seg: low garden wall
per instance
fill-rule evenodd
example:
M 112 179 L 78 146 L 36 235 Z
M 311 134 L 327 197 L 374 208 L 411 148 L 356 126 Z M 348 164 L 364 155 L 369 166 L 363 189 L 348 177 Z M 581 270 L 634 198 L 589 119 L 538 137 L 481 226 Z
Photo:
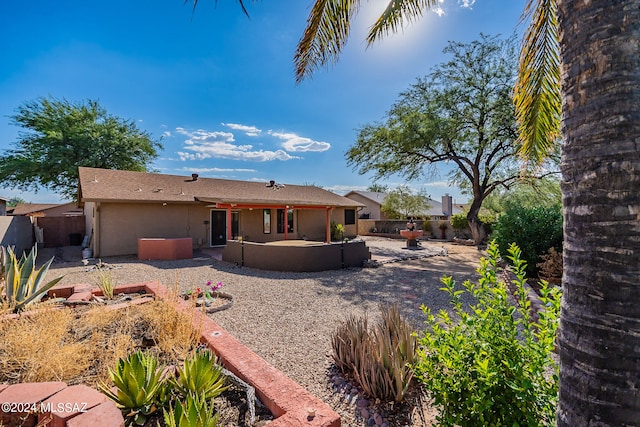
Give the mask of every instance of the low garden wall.
M 391 238 L 402 238 L 399 232 L 406 228 L 407 220 L 386 220 L 364 219 L 358 219 L 358 235 L 365 236 L 377 236 Z M 437 220 L 415 220 L 416 229 L 424 230 L 424 238 L 442 239 L 442 231 L 439 226 L 443 223 L 446 223 L 445 236 L 445 240 L 451 240 L 455 237 L 462 238 L 467 238 L 471 234 L 469 230 L 455 230 L 451 225 L 449 221 Z
M 234 240 L 228 240 L 222 254 L 223 261 L 232 262 L 240 265 L 264 270 L 302 272 L 311 272 L 333 270 L 348 267 L 361 267 L 364 261 L 370 259 L 369 251 L 364 242 L 360 241 L 341 243 L 325 243 L 309 244 L 309 242 L 302 242 L 298 246 L 293 242 L 289 245 L 276 245 Z

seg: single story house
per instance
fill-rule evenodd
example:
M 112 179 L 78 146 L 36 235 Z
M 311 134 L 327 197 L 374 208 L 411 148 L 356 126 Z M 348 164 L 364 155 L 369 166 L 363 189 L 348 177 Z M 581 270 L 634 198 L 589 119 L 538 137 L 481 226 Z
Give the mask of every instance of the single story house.
M 358 202 L 366 206 L 360 212 L 359 218 L 364 219 L 369 219 L 384 220 L 388 219 L 381 210 L 382 205 L 387 194 L 380 192 L 358 191 L 351 191 L 345 195 L 345 197 Z M 452 196 L 448 195 L 442 196 L 442 202 L 431 199 L 429 201 L 430 208 L 421 215 L 427 219 L 436 220 L 448 220 L 452 215 L 463 212 L 457 205 L 453 205 Z
M 355 236 L 357 232 L 357 209 L 362 207 L 361 203 L 313 186 L 285 185 L 271 181 L 267 183 L 207 178 L 202 178 L 195 174 L 184 176 L 80 167 L 79 172 L 79 202 L 84 210 L 89 246 L 95 256 L 137 254 L 139 238 L 191 238 L 195 248 L 224 246 L 228 240 L 239 239 L 250 242 L 266 243 L 281 240 L 307 240 L 330 241 L 330 222 L 344 224 L 345 236 Z

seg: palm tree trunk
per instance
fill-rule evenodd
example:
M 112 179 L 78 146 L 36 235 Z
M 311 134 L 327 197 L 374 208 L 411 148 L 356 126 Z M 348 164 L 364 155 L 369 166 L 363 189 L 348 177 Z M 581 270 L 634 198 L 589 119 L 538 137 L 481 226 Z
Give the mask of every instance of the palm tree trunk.
M 640 424 L 640 0 L 558 0 L 562 73 L 564 146 L 562 159 L 564 219 L 565 228 L 563 294 L 558 341 L 561 363 L 558 426 L 636 426 Z

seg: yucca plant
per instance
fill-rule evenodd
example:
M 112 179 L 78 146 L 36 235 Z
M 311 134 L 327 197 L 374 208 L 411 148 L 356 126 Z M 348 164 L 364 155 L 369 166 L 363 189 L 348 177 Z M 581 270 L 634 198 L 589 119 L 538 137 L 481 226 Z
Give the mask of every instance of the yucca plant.
M 175 407 L 170 406 L 169 409 L 164 411 L 164 420 L 167 427 L 216 427 L 218 423 L 218 415 L 214 411 L 214 407 L 213 402 L 207 405 L 207 400 L 204 395 L 188 394 L 183 402 L 177 401 Z
M 62 276 L 44 284 L 44 278 L 54 258 L 53 257 L 43 265 L 40 269 L 36 269 L 36 264 L 37 250 L 35 245 L 31 250 L 27 257 L 23 252 L 23 256 L 18 260 L 12 248 L 8 247 L 2 250 L 2 257 L 3 265 L 2 269 L 3 279 L 0 284 L 0 305 L 7 305 L 15 312 L 21 311 L 30 304 L 40 301 L 47 291 L 57 284 L 62 278 Z
M 112 299 L 113 297 L 114 289 L 117 283 L 115 279 L 109 270 L 104 269 L 100 266 L 100 262 L 96 266 L 96 273 L 94 279 L 96 284 L 101 291 L 103 295 L 106 299 Z
M 366 316 L 358 317 L 351 315 L 337 327 L 332 337 L 332 357 L 337 367 L 345 374 L 350 373 L 358 369 L 358 364 L 361 359 L 358 355 L 358 350 L 367 344 L 370 339 L 368 328 L 368 321 Z
M 411 327 L 405 318 L 401 316 L 398 307 L 394 305 L 388 307 L 381 306 L 381 320 L 370 335 L 368 342 L 357 350 L 358 363 L 354 375 L 358 382 L 369 396 L 385 401 L 401 402 L 409 387 L 413 376 L 411 365 L 415 362 L 416 352 L 416 340 Z
M 176 393 L 184 397 L 191 395 L 197 395 L 202 397 L 206 400 L 211 400 L 218 396 L 229 387 L 224 385 L 226 378 L 222 373 L 222 366 L 218 364 L 217 358 L 209 349 L 199 351 L 191 358 L 185 359 L 183 367 L 179 368 L 177 377 L 171 379 Z
M 100 391 L 113 401 L 123 412 L 129 425 L 143 425 L 149 415 L 155 412 L 160 395 L 166 392 L 162 366 L 158 366 L 158 359 L 154 356 L 137 350 L 126 358 L 120 358 L 114 371 L 109 367 L 109 376 L 116 389 L 114 393 L 104 382 L 99 385 Z

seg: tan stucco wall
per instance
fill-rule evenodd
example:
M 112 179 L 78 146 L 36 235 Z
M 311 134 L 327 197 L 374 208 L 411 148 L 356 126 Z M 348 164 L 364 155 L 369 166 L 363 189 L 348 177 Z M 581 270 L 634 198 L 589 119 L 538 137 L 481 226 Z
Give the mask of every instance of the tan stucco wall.
M 230 240 L 227 244 L 222 253 L 223 260 L 244 266 L 266 270 L 303 272 L 333 270 L 345 267 L 361 267 L 364 261 L 369 259 L 369 251 L 363 241 L 356 242 L 324 244 L 320 243 L 314 246 L 290 246 L 268 245 L 252 242 L 240 242 L 236 240 Z
M 209 246 L 209 226 L 203 223 L 210 220 L 210 209 L 203 205 L 187 204 L 168 204 L 164 206 L 159 203 L 140 204 L 124 203 L 100 203 L 99 210 L 99 227 L 97 231 L 99 247 L 94 248 L 95 256 L 107 256 L 131 254 L 137 254 L 137 238 L 166 238 L 191 237 L 195 247 Z
M 369 219 L 386 219 L 386 217 L 381 211 L 381 205 L 369 199 L 358 194 L 349 194 L 348 197 L 350 199 L 356 201 L 365 205 L 366 206 L 358 211 L 358 216 L 364 214 L 369 214 Z

